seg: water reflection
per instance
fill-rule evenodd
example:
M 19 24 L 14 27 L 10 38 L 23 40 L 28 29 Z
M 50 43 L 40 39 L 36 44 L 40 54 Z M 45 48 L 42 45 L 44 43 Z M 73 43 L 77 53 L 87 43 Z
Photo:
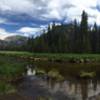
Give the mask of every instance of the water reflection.
M 96 97 L 98 97 L 100 93 L 100 85 L 96 83 L 93 83 L 92 80 L 87 81 L 89 80 L 81 80 L 77 82 L 75 82 L 67 81 L 67 80 L 63 82 L 54 82 L 54 80 L 49 80 L 48 85 L 49 88 L 52 93 L 55 93 L 59 91 L 63 92 L 64 94 L 69 96 L 72 97 L 76 98 L 78 100 L 92 100 L 95 96 L 95 100 L 96 100 Z
M 71 98 L 75 98 L 72 100 L 100 100 L 100 84 L 99 80 L 95 78 L 91 79 L 83 79 L 79 78 L 79 79 L 73 76 L 69 77 L 71 75 L 67 76 L 69 74 L 66 74 L 66 76 L 62 75 L 61 74 L 59 70 L 57 69 L 56 69 L 55 73 L 53 68 L 53 72 L 51 67 L 48 71 L 46 68 L 42 67 L 37 68 L 36 67 L 32 68 L 34 67 L 28 67 L 27 74 L 28 75 L 37 75 L 37 72 L 42 72 L 45 78 L 43 78 L 43 75 L 41 79 L 43 80 L 39 83 L 41 84 L 42 82 L 42 86 L 43 85 L 48 89 L 50 93 L 55 94 L 57 94 L 59 92 L 63 93 L 63 95 L 65 95 Z M 60 78 L 56 76 L 62 76 L 65 78 L 62 80 L 58 80 L 57 78 Z M 41 68 L 42 71 L 40 71 L 40 68 Z M 49 76 L 50 75 L 51 75 L 51 77 Z M 54 78 L 55 76 L 56 78 Z M 49 75 L 48 74 L 49 73 Z
M 36 70 L 34 66 L 32 65 L 34 64 L 29 64 L 28 66 L 27 64 L 26 70 L 27 70 L 26 74 L 29 76 L 34 75 L 36 75 Z

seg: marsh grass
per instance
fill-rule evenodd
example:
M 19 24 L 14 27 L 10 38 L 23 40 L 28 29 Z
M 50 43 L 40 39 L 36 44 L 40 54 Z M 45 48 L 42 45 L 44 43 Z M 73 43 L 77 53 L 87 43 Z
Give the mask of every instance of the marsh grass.
M 13 79 L 17 77 L 22 75 L 25 71 L 25 62 L 19 62 L 15 60 L 13 60 L 13 59 L 9 57 L 10 58 L 6 57 L 2 58 L 4 57 L 1 58 L 0 56 L 0 79 L 4 79 L 8 80 Z
M 57 61 L 62 60 L 72 60 L 70 59 L 81 60 L 81 59 L 85 60 L 100 61 L 100 54 L 86 54 L 88 53 L 80 54 L 72 54 L 68 53 L 70 54 L 64 53 L 38 53 L 24 52 L 10 51 L 0 51 L 0 55 L 7 56 L 22 57 L 26 57 L 41 58 L 47 58 L 49 60 L 59 60 Z
M 3 82 L 5 81 L 0 81 L 0 94 L 6 94 L 15 93 L 16 92 L 16 88 L 12 85 L 9 83 Z
M 16 92 L 16 88 L 15 88 L 14 84 L 11 83 L 15 82 L 22 77 L 23 77 L 23 73 L 25 73 L 26 67 L 25 69 L 26 63 L 26 62 L 21 61 L 13 57 L 3 56 L 4 55 L 0 56 L 0 94 L 6 94 Z

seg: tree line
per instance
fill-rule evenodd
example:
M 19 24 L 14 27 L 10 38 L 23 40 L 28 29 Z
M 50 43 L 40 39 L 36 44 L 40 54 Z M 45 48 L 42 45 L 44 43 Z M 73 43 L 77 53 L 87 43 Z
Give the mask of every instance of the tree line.
M 100 28 L 95 22 L 94 25 L 90 25 L 88 22 L 88 14 L 84 11 L 83 10 L 81 17 L 81 21 L 79 22 L 75 19 L 73 22 L 65 24 L 56 25 L 56 24 L 54 21 L 52 25 L 48 25 L 48 26 L 47 30 L 43 30 L 43 33 L 39 36 L 35 38 L 32 36 L 28 38 L 26 43 L 25 44 L 21 46 L 17 49 L 14 46 L 14 50 L 20 50 L 32 52 L 47 53 L 100 53 Z M 9 49 L 11 47 L 8 47 L 8 51 Z M 13 49 L 13 46 L 11 46 L 12 47 Z

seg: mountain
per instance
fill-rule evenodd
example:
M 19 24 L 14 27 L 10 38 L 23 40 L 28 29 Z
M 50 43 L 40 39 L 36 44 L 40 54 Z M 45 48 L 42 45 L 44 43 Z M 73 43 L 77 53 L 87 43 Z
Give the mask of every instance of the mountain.
M 13 35 L 15 36 L 10 36 L 4 39 L 4 41 L 5 41 L 9 43 L 21 44 L 26 43 L 27 39 L 27 37 L 18 35 Z
M 24 36 L 16 35 L 12 35 L 14 36 L 10 36 L 4 39 L 5 40 L 0 40 L 0 50 L 25 50 L 25 48 L 28 38 Z

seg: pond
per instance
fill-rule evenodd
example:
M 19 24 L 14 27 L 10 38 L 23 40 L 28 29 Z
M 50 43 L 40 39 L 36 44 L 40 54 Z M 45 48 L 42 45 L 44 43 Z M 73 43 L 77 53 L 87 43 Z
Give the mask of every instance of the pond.
M 12 84 L 16 87 L 16 92 L 13 92 L 5 94 L 0 94 L 0 100 L 100 100 L 100 65 L 99 63 L 93 64 L 76 64 L 56 62 L 51 62 L 41 61 L 35 62 L 31 61 L 27 61 L 26 65 L 25 66 L 27 70 L 25 72 L 22 79 Z

